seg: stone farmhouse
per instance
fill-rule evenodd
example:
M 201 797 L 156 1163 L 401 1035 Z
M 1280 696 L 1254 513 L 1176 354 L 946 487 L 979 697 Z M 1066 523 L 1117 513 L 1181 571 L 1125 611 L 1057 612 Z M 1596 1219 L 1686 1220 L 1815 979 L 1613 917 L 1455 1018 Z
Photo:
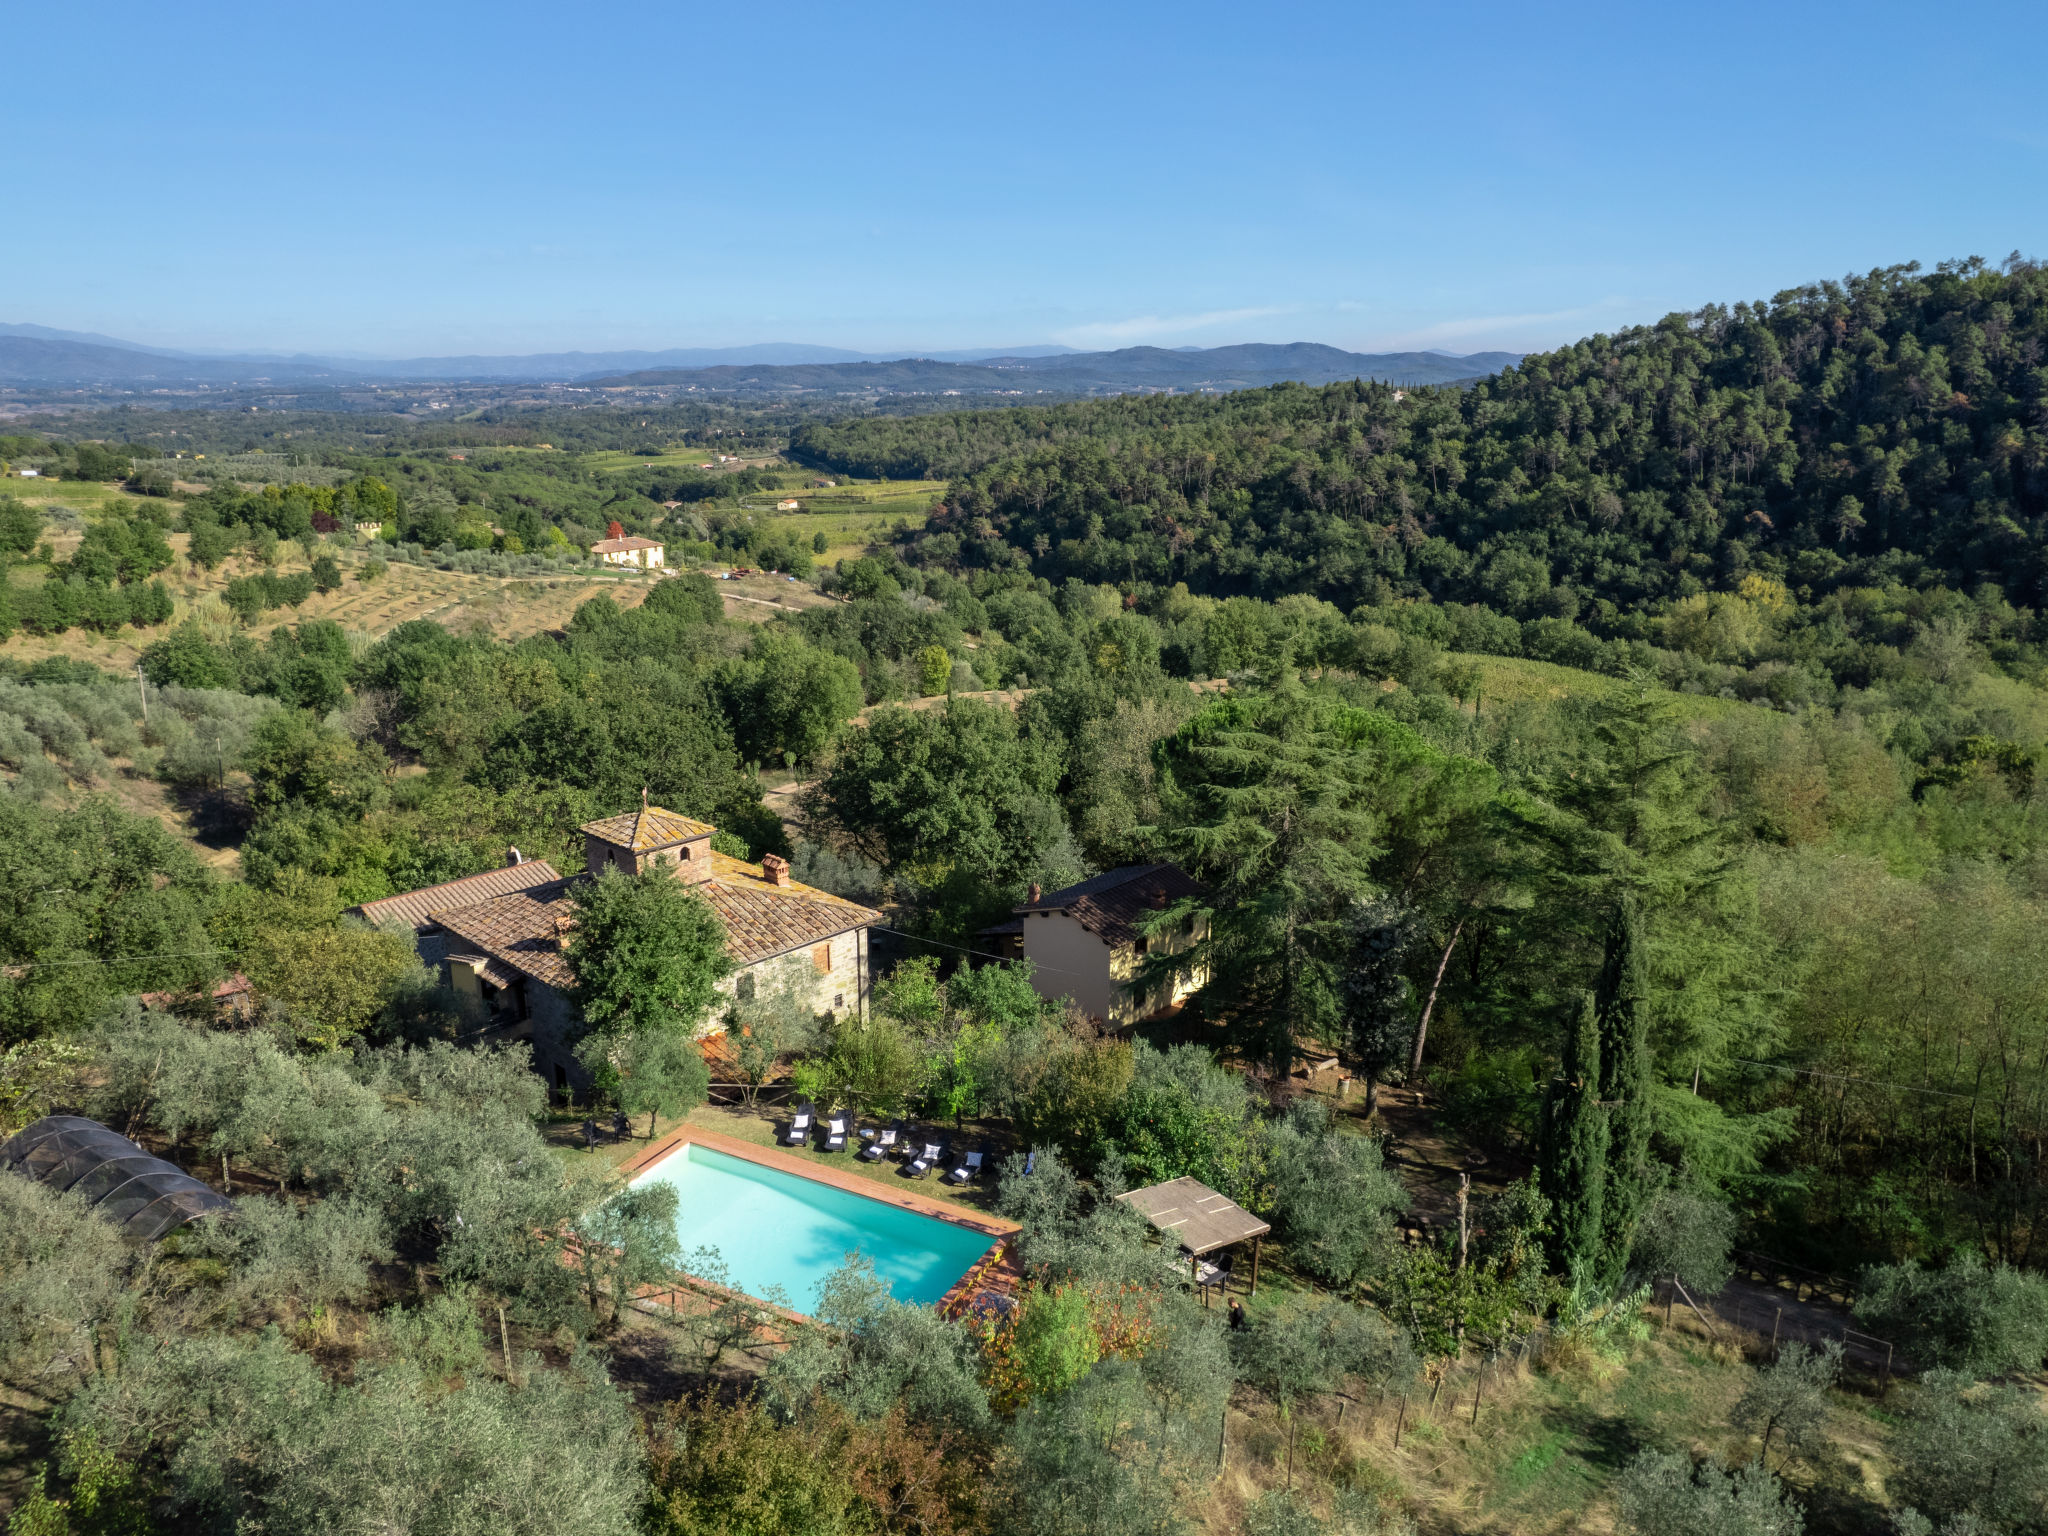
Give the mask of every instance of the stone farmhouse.
M 585 869 L 565 878 L 546 860 L 526 860 L 513 848 L 505 868 L 366 903 L 353 910 L 373 925 L 410 927 L 425 963 L 443 969 L 450 984 L 488 1009 L 491 1040 L 529 1040 L 536 1068 L 559 1089 L 585 1087 L 586 1079 L 572 1053 L 579 1026 L 568 994 L 574 980 L 564 955 L 576 917 L 569 898 L 574 885 L 611 867 L 630 874 L 665 866 L 707 900 L 723 925 L 734 970 L 720 983 L 722 992 L 739 1000 L 787 989 L 821 1016 L 866 1015 L 871 983 L 868 929 L 882 914 L 791 880 L 787 861 L 771 854 L 755 865 L 712 850 L 714 827 L 654 806 L 584 825 Z M 714 1034 L 724 1027 L 714 1015 L 700 1031 Z
M 1190 974 L 1146 992 L 1135 985 L 1140 966 L 1148 957 L 1183 951 L 1206 934 L 1201 918 L 1186 919 L 1170 933 L 1149 935 L 1140 930 L 1146 918 L 1183 898 L 1203 895 L 1204 887 L 1173 864 L 1161 863 L 1117 868 L 1047 895 L 1034 885 L 1012 919 L 979 935 L 993 953 L 1034 962 L 1033 985 L 1047 999 L 1068 997 L 1093 1019 L 1118 1028 L 1173 1010 L 1204 983 L 1205 977 Z

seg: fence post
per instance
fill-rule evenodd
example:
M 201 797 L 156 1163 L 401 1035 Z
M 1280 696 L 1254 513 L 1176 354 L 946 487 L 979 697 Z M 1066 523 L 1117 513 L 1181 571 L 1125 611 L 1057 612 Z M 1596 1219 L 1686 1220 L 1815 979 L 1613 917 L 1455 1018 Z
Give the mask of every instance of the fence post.
M 1484 1380 L 1485 1363 L 1483 1359 L 1479 1363 L 1475 1387 L 1475 1395 L 1471 1420 L 1472 1425 L 1476 1426 L 1478 1419 Z
M 1394 1447 L 1397 1451 L 1400 1446 L 1402 1431 L 1405 1420 L 1405 1412 L 1409 1396 L 1405 1393 L 1401 1397 L 1400 1405 L 1397 1415 L 1397 1422 L 1394 1440 Z

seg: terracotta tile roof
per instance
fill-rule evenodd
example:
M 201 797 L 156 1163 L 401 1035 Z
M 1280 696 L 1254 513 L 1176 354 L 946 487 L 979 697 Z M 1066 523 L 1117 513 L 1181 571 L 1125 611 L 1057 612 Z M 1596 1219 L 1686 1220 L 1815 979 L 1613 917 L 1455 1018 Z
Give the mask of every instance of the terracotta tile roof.
M 620 538 L 602 540 L 590 547 L 594 554 L 621 553 L 645 549 L 659 549 L 663 547 L 660 542 L 637 536 L 625 536 Z
M 880 922 L 881 913 L 796 882 L 781 888 L 766 880 L 759 866 L 714 853 L 712 878 L 694 888 L 710 902 L 726 931 L 728 952 L 737 964 L 747 965 Z M 434 922 L 478 953 L 509 966 L 559 991 L 574 984 L 557 939 L 556 918 L 575 918 L 568 896 L 574 881 L 561 881 L 433 914 Z
M 574 911 L 566 897 L 572 881 L 560 880 L 479 902 L 436 911 L 432 920 L 474 951 L 561 991 L 573 984 L 573 976 L 562 955 L 555 922 L 558 917 L 573 920 Z
M 712 878 L 697 888 L 710 900 L 726 929 L 729 952 L 739 964 L 748 964 L 882 921 L 882 913 L 794 881 L 778 887 L 766 879 L 761 867 L 714 852 Z
M 422 889 L 362 903 L 351 911 L 377 927 L 396 922 L 407 923 L 417 932 L 433 925 L 428 914 L 438 908 L 459 907 L 520 890 L 561 880 L 559 873 L 546 860 L 528 860 L 518 865 L 508 866 Z
M 1206 894 L 1206 888 L 1172 864 L 1163 863 L 1119 868 L 1052 893 L 1017 909 L 1019 913 L 1062 911 L 1113 948 L 1135 942 L 1140 936 L 1139 923 L 1162 903 L 1157 898 L 1163 894 L 1164 904 Z
M 635 853 L 646 852 L 691 840 L 711 836 L 715 831 L 714 826 L 656 807 L 648 807 L 643 810 L 602 819 L 582 826 L 579 830 L 617 846 L 630 848 Z

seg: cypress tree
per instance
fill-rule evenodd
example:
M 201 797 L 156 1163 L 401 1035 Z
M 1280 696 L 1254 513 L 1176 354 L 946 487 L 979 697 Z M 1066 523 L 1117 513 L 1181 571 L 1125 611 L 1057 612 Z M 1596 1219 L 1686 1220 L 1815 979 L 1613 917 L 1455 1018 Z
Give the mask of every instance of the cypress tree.
M 1651 1067 L 1647 1037 L 1646 987 L 1638 908 L 1632 898 L 1624 897 L 1614 912 L 1606 938 L 1603 966 L 1595 1001 L 1599 1040 L 1599 1092 L 1607 1127 L 1606 1168 L 1602 1206 L 1600 1278 L 1611 1287 L 1622 1279 L 1637 1223 L 1651 1193 L 1649 1082 Z
M 1545 1108 L 1540 1176 L 1542 1191 L 1552 1202 L 1551 1258 L 1555 1268 L 1568 1274 L 1598 1269 L 1603 1251 L 1603 1209 L 1607 1169 L 1608 1131 L 1606 1112 L 1599 1102 L 1600 1042 L 1595 997 L 1584 993 L 1581 1007 L 1566 1033 L 1559 1072 L 1550 1089 Z

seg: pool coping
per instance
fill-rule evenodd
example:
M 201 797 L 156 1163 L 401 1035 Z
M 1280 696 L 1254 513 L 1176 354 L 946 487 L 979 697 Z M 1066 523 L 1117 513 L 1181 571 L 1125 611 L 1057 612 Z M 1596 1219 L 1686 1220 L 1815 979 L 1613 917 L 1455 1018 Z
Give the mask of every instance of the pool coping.
M 815 1164 L 717 1132 L 686 1125 L 661 1138 L 617 1168 L 627 1182 L 691 1143 L 884 1204 L 893 1204 L 923 1216 L 981 1232 L 991 1240 L 989 1247 L 963 1273 L 933 1306 L 947 1316 L 992 1278 L 992 1271 L 1007 1270 L 1013 1240 L 1022 1230 L 1020 1223 L 967 1211 L 907 1189 L 891 1190 L 867 1179 Z M 793 1314 L 811 1322 L 807 1313 Z

